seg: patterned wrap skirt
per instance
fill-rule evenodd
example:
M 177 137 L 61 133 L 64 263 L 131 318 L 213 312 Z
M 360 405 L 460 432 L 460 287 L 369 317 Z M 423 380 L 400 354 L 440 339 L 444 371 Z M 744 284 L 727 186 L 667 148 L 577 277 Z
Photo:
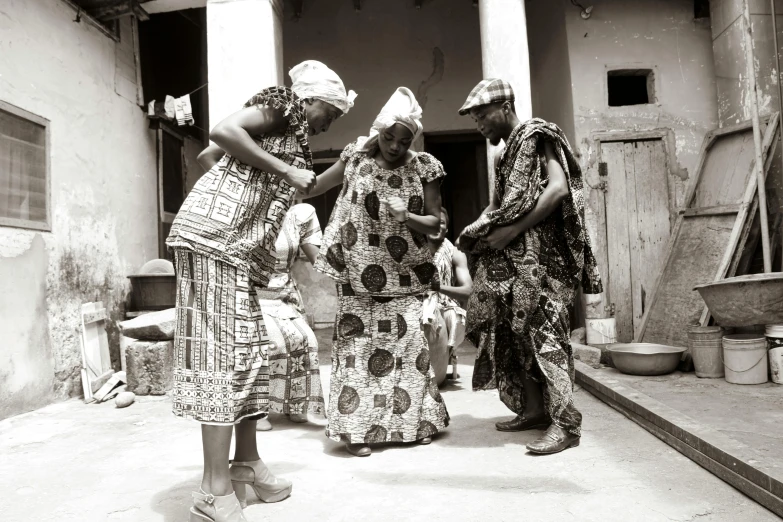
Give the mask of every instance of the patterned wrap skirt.
M 314 333 L 303 316 L 291 306 L 279 300 L 267 299 L 275 291 L 259 289 L 257 293 L 269 339 L 271 343 L 268 353 L 269 363 L 269 411 L 274 413 L 295 414 L 312 414 L 323 417 L 325 413 L 324 399 L 320 378 L 318 350 L 318 343 Z
M 267 412 L 269 395 L 268 337 L 254 286 L 249 281 L 248 274 L 235 266 L 195 252 L 176 248 L 175 255 L 177 278 L 173 411 L 174 415 L 213 425 L 233 425 L 244 419 L 258 417 Z
M 448 426 L 449 416 L 432 371 L 427 343 L 421 330 L 422 302 L 419 296 L 381 297 L 355 294 L 349 284 L 338 285 L 339 309 L 336 322 L 326 434 L 331 439 L 348 443 L 412 442 L 433 435 Z

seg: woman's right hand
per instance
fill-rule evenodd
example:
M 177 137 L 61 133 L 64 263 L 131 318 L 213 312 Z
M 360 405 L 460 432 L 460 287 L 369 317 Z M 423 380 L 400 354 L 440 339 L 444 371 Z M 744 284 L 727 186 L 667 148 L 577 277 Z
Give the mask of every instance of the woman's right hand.
M 288 183 L 299 191 L 306 195 L 316 186 L 316 174 L 310 170 L 302 169 L 293 169 L 284 177 Z

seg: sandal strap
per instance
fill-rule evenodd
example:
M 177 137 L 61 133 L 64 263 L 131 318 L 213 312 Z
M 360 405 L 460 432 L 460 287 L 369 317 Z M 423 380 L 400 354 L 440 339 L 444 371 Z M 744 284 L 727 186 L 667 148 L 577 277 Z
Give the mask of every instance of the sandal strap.
M 202 490 L 198 492 L 192 492 L 192 496 L 194 500 L 199 500 L 211 505 L 214 504 L 215 496 L 211 494 L 204 493 Z

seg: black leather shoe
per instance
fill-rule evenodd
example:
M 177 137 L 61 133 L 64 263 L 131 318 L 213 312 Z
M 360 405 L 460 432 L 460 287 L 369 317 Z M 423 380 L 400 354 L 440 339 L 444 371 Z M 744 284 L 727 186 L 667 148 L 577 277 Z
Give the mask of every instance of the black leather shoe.
M 346 444 L 346 450 L 351 454 L 358 457 L 363 457 L 370 456 L 372 452 L 371 448 L 364 444 Z
M 527 445 L 528 451 L 535 454 L 545 455 L 557 453 L 569 448 L 576 447 L 580 444 L 580 437 L 576 436 L 553 424 L 552 424 L 541 438 Z
M 509 421 L 496 422 L 495 426 L 498 431 L 511 432 L 515 432 L 536 429 L 543 429 L 549 426 L 550 422 L 545 415 L 544 415 L 529 419 L 522 416 L 518 416 Z

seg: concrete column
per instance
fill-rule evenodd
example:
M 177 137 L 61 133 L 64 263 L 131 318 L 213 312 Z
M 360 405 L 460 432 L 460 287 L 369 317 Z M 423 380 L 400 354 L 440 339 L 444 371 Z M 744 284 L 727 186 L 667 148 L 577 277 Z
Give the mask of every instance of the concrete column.
M 265 88 L 283 83 L 282 0 L 207 0 L 208 75 L 209 81 L 209 124 L 211 128 L 225 117 L 238 110 L 252 95 Z
M 484 78 L 498 77 L 510 82 L 515 91 L 517 113 L 521 119 L 526 120 L 532 116 L 532 107 L 530 73 L 525 4 L 524 0 L 480 0 L 479 6 L 483 69 Z
M 479 7 L 483 77 L 487 78 L 498 77 L 510 82 L 515 92 L 516 99 L 515 103 L 517 114 L 523 121 L 532 117 L 532 102 L 526 16 L 524 0 L 479 0 Z M 488 160 L 489 184 L 491 198 L 494 193 L 494 159 L 499 149 L 488 144 L 487 150 Z

